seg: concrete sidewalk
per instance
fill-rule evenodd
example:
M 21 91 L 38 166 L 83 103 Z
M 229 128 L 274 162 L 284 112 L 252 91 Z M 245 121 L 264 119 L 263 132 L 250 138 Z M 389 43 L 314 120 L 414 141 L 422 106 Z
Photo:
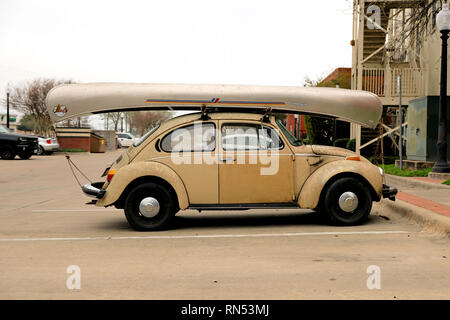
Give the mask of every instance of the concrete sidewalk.
M 444 185 L 432 179 L 421 177 L 402 177 L 386 174 L 386 184 L 397 187 L 399 191 L 396 198 L 397 202 L 385 202 L 398 213 L 411 219 L 425 227 L 431 231 L 435 231 L 450 236 L 450 186 Z

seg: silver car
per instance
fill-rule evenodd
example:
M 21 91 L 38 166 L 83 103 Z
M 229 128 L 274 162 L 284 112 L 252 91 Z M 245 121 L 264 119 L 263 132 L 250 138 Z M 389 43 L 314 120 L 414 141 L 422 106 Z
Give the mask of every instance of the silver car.
M 52 138 L 44 137 L 39 136 L 39 147 L 37 153 L 39 155 L 51 155 L 54 151 L 58 151 L 60 147 L 58 143 L 56 138 Z

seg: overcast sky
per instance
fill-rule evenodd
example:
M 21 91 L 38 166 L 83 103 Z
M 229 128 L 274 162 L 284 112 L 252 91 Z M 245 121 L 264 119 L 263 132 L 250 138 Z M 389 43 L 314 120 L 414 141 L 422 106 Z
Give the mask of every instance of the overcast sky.
M 327 74 L 335 67 L 351 67 L 351 48 L 350 44 L 352 25 L 351 1 L 341 0 L 308 1 L 304 0 L 276 0 L 272 1 L 256 0 L 204 0 L 127 0 L 123 1 L 105 0 L 72 1 L 60 0 L 0 0 L 0 97 L 5 97 L 7 84 L 18 85 L 39 77 L 70 79 L 80 82 L 212 83 L 286 85 L 301 85 L 306 75 L 312 78 Z

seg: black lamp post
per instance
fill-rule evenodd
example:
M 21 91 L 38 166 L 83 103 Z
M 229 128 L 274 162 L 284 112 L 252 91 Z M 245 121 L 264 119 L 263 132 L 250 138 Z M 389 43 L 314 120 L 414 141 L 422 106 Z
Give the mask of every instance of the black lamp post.
M 9 108 L 9 98 L 10 94 L 8 90 L 7 93 L 7 113 L 6 118 L 7 116 L 6 123 L 7 128 L 10 128 L 10 124 L 9 117 L 10 119 Z
M 446 129 L 447 119 L 447 41 L 449 37 L 450 27 L 450 12 L 448 3 L 444 3 L 441 10 L 436 17 L 436 24 L 441 33 L 442 44 L 441 65 L 440 99 L 439 100 L 439 125 L 438 130 L 437 153 L 437 160 L 432 169 L 432 172 L 443 173 L 450 173 L 450 167 L 448 166 L 447 153 L 447 133 Z

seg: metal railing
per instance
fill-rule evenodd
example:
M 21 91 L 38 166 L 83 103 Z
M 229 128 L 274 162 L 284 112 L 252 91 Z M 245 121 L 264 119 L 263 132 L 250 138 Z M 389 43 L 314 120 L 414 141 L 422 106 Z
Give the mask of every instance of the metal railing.
M 365 67 L 363 70 L 362 89 L 376 94 L 381 97 L 398 97 L 398 88 L 397 79 L 398 75 L 402 75 L 402 95 L 406 97 L 418 97 L 424 95 L 424 69 L 416 68 L 371 68 Z

